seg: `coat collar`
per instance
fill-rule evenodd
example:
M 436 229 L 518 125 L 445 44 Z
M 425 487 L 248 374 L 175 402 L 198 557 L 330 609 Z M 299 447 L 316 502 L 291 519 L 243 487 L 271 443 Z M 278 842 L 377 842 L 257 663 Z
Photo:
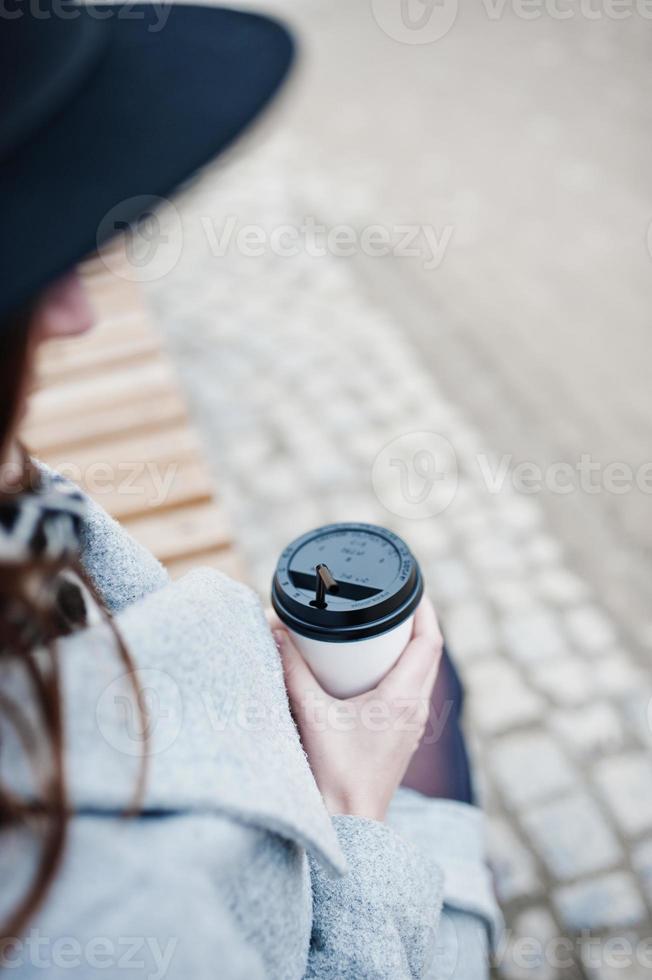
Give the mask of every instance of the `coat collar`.
M 130 805 L 143 750 L 149 763 L 143 808 L 152 811 L 215 810 L 274 832 L 307 848 L 330 873 L 343 873 L 346 864 L 331 822 L 314 780 L 289 711 L 280 662 L 259 601 L 251 590 L 212 570 L 201 569 L 132 605 L 115 619 L 134 661 L 148 724 L 144 733 L 135 703 L 132 680 L 118 656 L 111 630 L 104 624 L 61 641 L 69 785 L 75 808 L 114 809 Z

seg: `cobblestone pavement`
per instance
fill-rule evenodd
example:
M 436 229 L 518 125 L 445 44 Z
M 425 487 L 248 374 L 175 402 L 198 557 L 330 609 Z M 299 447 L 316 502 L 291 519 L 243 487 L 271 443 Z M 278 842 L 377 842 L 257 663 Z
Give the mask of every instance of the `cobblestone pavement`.
M 405 537 L 418 555 L 469 692 L 468 731 L 490 825 L 491 856 L 510 931 L 499 953 L 500 973 L 509 980 L 584 977 L 588 980 L 639 980 L 652 971 L 652 890 L 652 633 L 649 610 L 650 530 L 645 495 L 522 493 L 510 478 L 492 487 L 503 453 L 540 465 L 578 459 L 584 450 L 599 459 L 641 463 L 650 443 L 649 343 L 640 331 L 648 315 L 652 266 L 645 250 L 645 227 L 651 216 L 649 99 L 637 98 L 651 21 L 524 21 L 506 16 L 499 24 L 464 11 L 449 36 L 424 50 L 389 40 L 372 20 L 369 6 L 314 2 L 290 8 L 305 32 L 306 63 L 289 97 L 241 152 L 206 173 L 178 202 L 184 237 L 179 262 L 148 291 L 182 373 L 256 587 L 266 596 L 276 556 L 291 537 L 317 524 L 347 518 L 388 524 Z M 358 232 L 370 223 L 454 225 L 454 246 L 440 267 L 429 271 L 415 258 L 277 253 L 270 243 L 235 243 L 237 231 L 250 224 L 266 231 L 305 224 L 307 216 L 329 227 L 347 222 Z M 439 467 L 430 494 L 419 496 L 428 472 L 417 465 L 418 450 L 432 451 Z

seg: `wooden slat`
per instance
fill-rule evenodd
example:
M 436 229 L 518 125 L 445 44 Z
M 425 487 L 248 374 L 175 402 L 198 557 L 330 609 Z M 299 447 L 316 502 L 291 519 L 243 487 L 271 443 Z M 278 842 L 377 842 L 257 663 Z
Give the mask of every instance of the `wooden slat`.
M 216 568 L 232 578 L 247 583 L 247 577 L 246 568 L 238 552 L 231 549 L 189 557 L 185 559 L 171 562 L 166 565 L 173 580 L 179 578 L 196 567 L 207 567 Z
M 124 521 L 153 512 L 161 512 L 187 505 L 212 500 L 214 488 L 202 459 L 194 458 L 181 462 L 170 462 L 162 464 L 157 460 L 150 461 L 150 465 L 156 467 L 156 474 L 146 467 L 137 468 L 125 466 L 117 471 L 103 470 L 98 461 L 89 469 L 80 468 L 75 460 L 68 458 L 59 460 L 56 456 L 47 462 L 85 488 L 90 495 L 116 519 Z M 171 515 L 170 520 L 176 519 Z
M 190 426 L 184 425 L 138 436 L 104 441 L 90 446 L 81 446 L 74 453 L 44 452 L 41 457 L 54 468 L 66 474 L 79 483 L 112 514 L 119 519 L 178 506 L 183 504 L 210 499 L 213 493 L 212 484 L 200 456 L 200 444 L 196 433 Z
M 99 318 L 106 318 L 120 314 L 131 313 L 144 313 L 146 308 L 138 284 L 113 273 L 109 273 L 106 278 L 100 277 L 94 282 L 88 282 L 91 302 Z
M 45 346 L 38 360 L 37 367 L 40 384 L 44 387 L 74 375 L 83 375 L 87 377 L 91 374 L 103 371 L 126 362 L 155 358 L 161 354 L 160 339 L 147 321 L 139 314 L 128 314 L 122 317 L 104 321 L 86 336 L 74 340 L 54 341 Z
M 75 460 L 82 469 L 87 469 L 99 462 L 115 467 L 125 464 L 142 463 L 164 463 L 199 457 L 201 453 L 201 443 L 196 432 L 190 425 L 168 426 L 159 431 L 144 435 L 132 435 L 111 439 L 104 439 L 97 446 L 79 447 L 75 454 Z M 57 452 L 52 455 L 48 453 L 44 454 L 45 461 L 49 463 L 52 458 L 61 458 L 61 454 Z
M 125 525 L 131 534 L 152 551 L 164 562 L 179 561 L 190 555 L 197 555 L 216 552 L 229 547 L 233 543 L 224 511 L 212 501 L 208 501 L 176 509 L 173 521 L 168 514 L 153 513 L 136 519 L 126 521 Z
M 21 436 L 31 451 L 79 483 L 138 539 L 168 566 L 174 578 L 201 564 L 219 568 L 245 581 L 245 569 L 235 550 L 224 511 L 214 500 L 215 490 L 203 458 L 201 443 L 189 419 L 173 366 L 143 305 L 139 286 L 108 268 L 99 258 L 84 265 L 83 276 L 99 317 L 98 328 L 87 336 L 51 343 L 38 358 L 37 373 L 39 381 Z M 112 245 L 111 264 L 120 260 L 120 247 Z
M 193 503 L 212 499 L 214 488 L 202 460 L 196 459 L 177 465 L 163 491 L 159 482 L 155 483 L 145 471 L 134 483 L 134 490 L 127 493 L 121 488 L 112 493 L 95 497 L 117 520 L 121 521 L 155 511 L 169 510 Z M 175 515 L 170 513 L 170 521 L 175 520 Z
M 104 440 L 122 436 L 130 433 L 135 434 L 167 429 L 187 420 L 187 411 L 185 403 L 179 391 L 175 389 L 159 392 L 154 399 L 150 393 L 137 393 L 133 400 L 97 408 L 90 404 L 84 411 L 61 418 L 42 418 L 40 413 L 31 416 L 23 432 L 23 438 L 28 448 L 37 447 L 40 454 L 49 456 L 56 452 L 57 456 L 73 458 L 80 446 L 93 446 L 99 452 Z
M 169 360 L 157 357 L 145 364 L 125 365 L 118 370 L 104 372 L 101 376 L 70 379 L 64 384 L 44 388 L 34 394 L 26 422 L 28 429 L 35 417 L 39 420 L 63 418 L 91 409 L 110 408 L 117 404 L 142 399 L 145 395 L 154 400 L 165 392 L 178 391 L 176 377 Z

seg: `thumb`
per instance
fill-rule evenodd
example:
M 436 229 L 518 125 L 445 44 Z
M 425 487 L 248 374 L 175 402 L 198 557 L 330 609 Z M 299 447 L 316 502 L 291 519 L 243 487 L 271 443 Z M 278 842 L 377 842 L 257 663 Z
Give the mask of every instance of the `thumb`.
M 318 694 L 323 697 L 325 693 L 286 630 L 282 629 L 273 629 L 273 635 L 280 654 L 288 696 L 293 707 L 299 707 L 309 693 Z

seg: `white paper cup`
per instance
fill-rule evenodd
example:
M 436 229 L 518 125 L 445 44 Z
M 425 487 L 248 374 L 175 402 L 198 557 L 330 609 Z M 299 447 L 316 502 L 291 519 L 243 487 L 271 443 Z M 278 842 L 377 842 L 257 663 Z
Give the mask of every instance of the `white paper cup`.
M 323 688 L 331 695 L 338 698 L 350 698 L 375 688 L 397 662 L 411 637 L 414 613 L 401 624 L 377 636 L 350 642 L 332 642 L 316 640 L 288 630 L 293 640 Z
M 272 605 L 314 674 L 326 691 L 337 698 L 352 697 L 374 688 L 396 663 L 411 637 L 415 610 L 423 592 L 422 578 L 418 564 L 405 542 L 388 529 L 366 524 L 334 524 L 309 532 L 288 545 L 280 557 L 272 585 Z M 318 592 L 320 577 L 325 584 Z

